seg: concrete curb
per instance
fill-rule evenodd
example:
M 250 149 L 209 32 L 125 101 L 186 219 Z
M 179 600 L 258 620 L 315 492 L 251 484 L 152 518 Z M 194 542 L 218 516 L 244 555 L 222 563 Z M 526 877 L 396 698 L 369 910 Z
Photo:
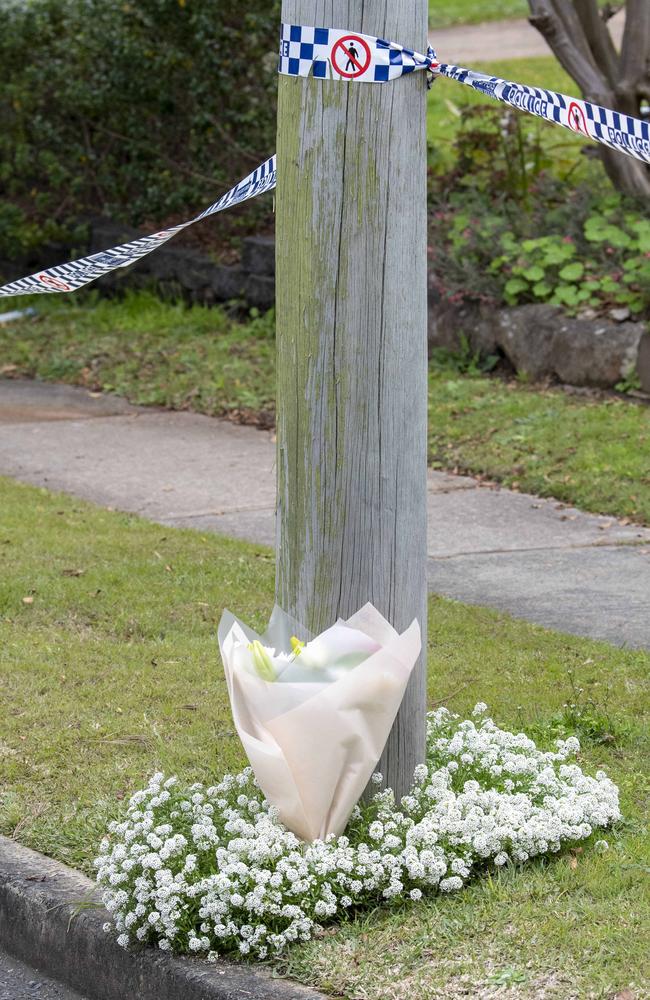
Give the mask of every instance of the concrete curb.
M 152 948 L 125 951 L 117 945 L 114 935 L 106 934 L 101 928 L 108 918 L 94 883 L 82 874 L 0 835 L 0 945 L 10 953 L 94 1000 L 124 1000 L 135 997 L 139 1000 L 328 1000 L 324 995 L 302 986 L 281 980 L 247 966 L 222 962 L 212 966 L 195 959 L 174 958 Z

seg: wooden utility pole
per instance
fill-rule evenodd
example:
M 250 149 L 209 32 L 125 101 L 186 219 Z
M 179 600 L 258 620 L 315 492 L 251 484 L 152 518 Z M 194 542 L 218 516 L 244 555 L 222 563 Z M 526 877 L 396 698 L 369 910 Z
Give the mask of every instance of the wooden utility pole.
M 427 623 L 427 481 L 426 74 L 421 72 L 380 84 L 279 77 L 277 223 L 278 490 L 277 602 L 314 632 L 329 627 L 339 616 L 348 617 L 370 600 L 400 632 L 418 618 L 426 647 Z M 339 28 L 386 38 L 421 52 L 426 50 L 428 3 L 420 0 L 283 0 L 283 22 L 298 25 Z M 378 768 L 399 797 L 408 790 L 415 765 L 424 758 L 426 715 L 426 656 L 423 652 Z

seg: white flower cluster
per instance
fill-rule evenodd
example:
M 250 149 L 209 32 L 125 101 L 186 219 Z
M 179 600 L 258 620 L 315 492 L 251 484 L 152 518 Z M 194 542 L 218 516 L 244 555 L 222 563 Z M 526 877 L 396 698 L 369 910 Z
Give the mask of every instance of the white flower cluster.
M 580 749 L 576 738 L 558 742 L 556 752 L 541 752 L 527 736 L 499 729 L 479 704 L 471 721 L 462 721 L 442 708 L 428 717 L 428 762 L 417 767 L 411 792 L 397 805 L 390 790 L 378 792 L 369 804 L 356 807 L 345 836 L 304 844 L 280 824 L 254 781 L 250 768 L 211 787 L 180 788 L 175 778 L 156 773 L 146 789 L 132 796 L 124 821 L 111 824 L 96 865 L 103 898 L 123 946 L 136 941 L 156 944 L 164 950 L 205 954 L 210 960 L 232 951 L 264 958 L 299 940 L 307 940 L 321 924 L 384 900 L 421 899 L 424 892 L 458 890 L 482 866 L 523 862 L 585 839 L 620 817 L 617 788 L 602 771 L 590 777 L 568 759 Z

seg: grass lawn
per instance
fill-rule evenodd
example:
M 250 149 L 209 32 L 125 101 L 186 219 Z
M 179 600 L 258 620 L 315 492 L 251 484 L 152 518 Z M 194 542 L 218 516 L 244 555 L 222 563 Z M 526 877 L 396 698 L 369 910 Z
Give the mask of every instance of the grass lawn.
M 256 626 L 264 624 L 272 604 L 274 567 L 270 550 L 209 535 L 165 528 L 41 490 L 0 480 L 0 791 L 0 832 L 88 872 L 106 823 L 124 799 L 158 767 L 189 780 L 211 780 L 243 764 L 243 754 L 233 730 L 217 651 L 216 625 L 225 604 Z M 498 613 L 432 597 L 430 611 L 429 702 L 449 697 L 449 707 L 465 715 L 479 699 L 489 703 L 497 723 L 528 731 L 542 743 L 575 732 L 583 741 L 581 764 L 591 770 L 603 766 L 621 786 L 624 822 L 606 835 L 610 850 L 600 854 L 591 844 L 558 857 L 478 880 L 457 896 L 432 898 L 406 908 L 382 909 L 291 951 L 277 969 L 347 1000 L 479 996 L 490 986 L 511 985 L 517 997 L 604 997 L 650 981 L 642 941 L 648 932 L 650 851 L 644 819 L 648 790 L 648 700 L 644 692 L 650 656 L 551 632 Z M 582 719 L 566 714 L 572 683 L 585 689 Z
M 173 409 L 192 409 L 203 413 L 246 417 L 274 408 L 275 388 L 275 357 L 274 322 L 271 316 L 251 321 L 244 326 L 230 320 L 223 309 L 192 308 L 164 303 L 152 294 L 130 294 L 122 300 L 99 299 L 92 291 L 62 298 L 38 296 L 30 300 L 40 315 L 35 319 L 0 326 L 0 374 L 27 374 L 51 380 L 80 384 L 115 392 L 143 405 L 160 405 Z
M 616 399 L 589 401 L 567 396 L 561 391 L 529 388 L 495 379 L 453 376 L 432 369 L 430 380 L 429 409 L 430 460 L 433 467 L 458 469 L 484 475 L 521 490 L 543 496 L 551 496 L 593 512 L 617 515 L 650 523 L 650 408 L 638 407 Z
M 479 23 L 494 20 L 504 20 L 512 18 L 527 18 L 531 12 L 527 0 L 429 0 L 429 15 L 430 25 L 432 29 L 456 25 Z M 603 6 L 604 0 L 599 0 Z
M 272 422 L 275 390 L 275 355 L 272 317 L 259 318 L 243 326 L 230 321 L 222 310 L 166 304 L 149 295 L 137 294 L 120 301 L 99 300 L 91 296 L 38 298 L 39 319 L 0 326 L 0 374 L 28 375 L 114 391 L 139 404 L 153 404 L 252 421 Z M 434 467 L 475 472 L 540 495 L 549 495 L 592 511 L 632 518 L 650 524 L 650 409 L 617 399 L 593 400 L 486 377 L 456 374 L 452 369 L 432 366 L 430 370 L 430 458 Z
M 477 23 L 491 20 L 527 17 L 529 12 L 528 0 L 429 0 L 429 18 L 432 29 L 453 25 Z

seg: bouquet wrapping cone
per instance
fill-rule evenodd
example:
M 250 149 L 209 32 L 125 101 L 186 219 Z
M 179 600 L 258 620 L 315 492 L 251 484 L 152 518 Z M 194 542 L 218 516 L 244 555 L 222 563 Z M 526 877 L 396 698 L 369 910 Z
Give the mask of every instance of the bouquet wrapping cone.
M 225 610 L 219 628 L 219 641 L 235 726 L 259 784 L 268 801 L 277 808 L 281 822 L 305 842 L 342 833 L 381 756 L 421 649 L 420 627 L 416 620 L 401 636 L 370 603 L 346 622 L 341 621 L 296 652 L 295 634 L 305 636 L 305 630 L 276 606 L 266 633 L 260 637 Z M 264 671 L 250 667 L 256 659 L 250 650 L 262 652 Z

